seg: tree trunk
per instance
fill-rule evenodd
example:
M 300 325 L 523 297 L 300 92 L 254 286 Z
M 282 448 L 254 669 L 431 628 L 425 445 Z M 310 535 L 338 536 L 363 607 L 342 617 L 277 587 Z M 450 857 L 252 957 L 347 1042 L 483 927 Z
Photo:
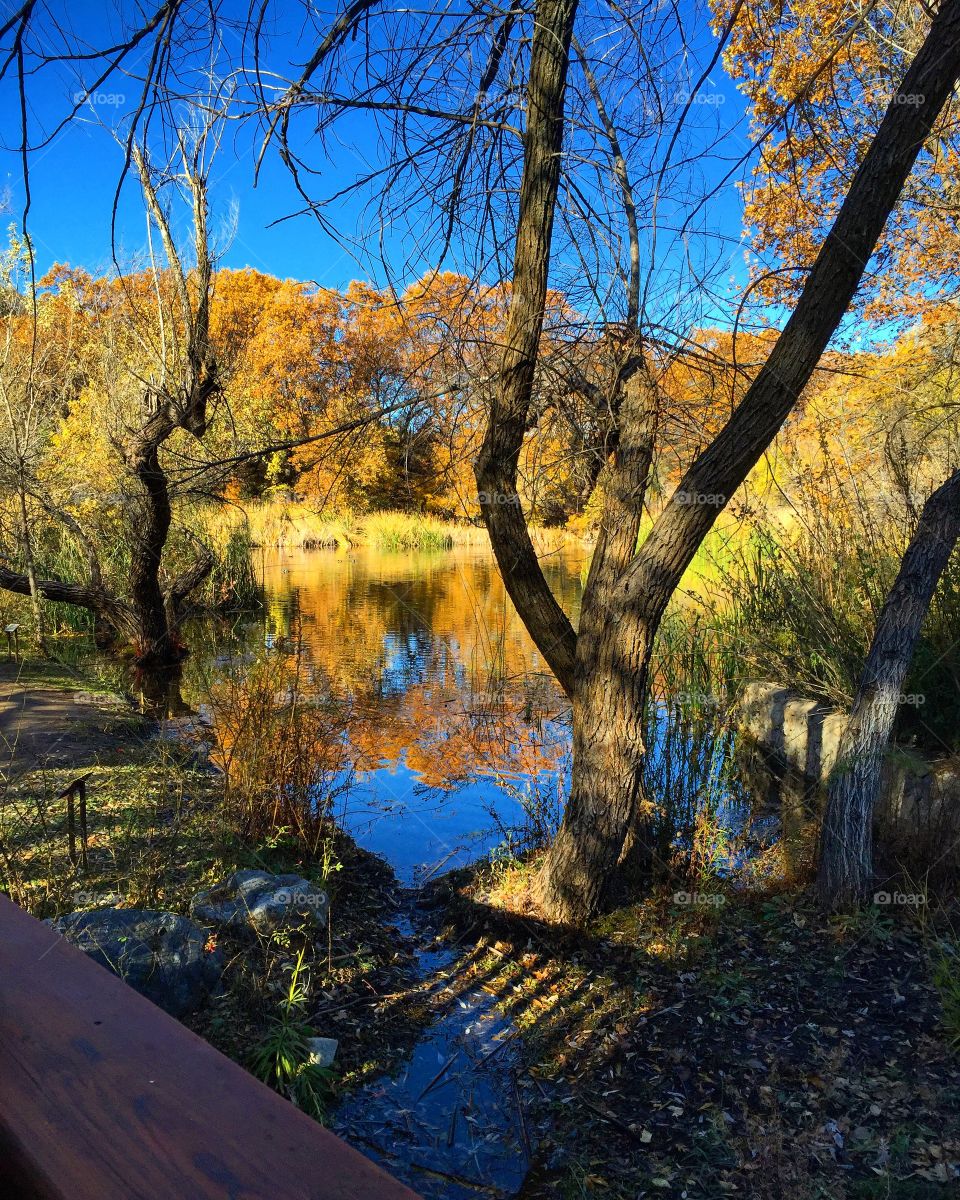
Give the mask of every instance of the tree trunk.
M 594 732 L 593 741 L 575 731 L 575 750 L 588 755 L 586 767 L 574 767 L 574 782 L 559 835 L 544 864 L 541 893 L 546 910 L 557 919 L 583 921 L 602 901 L 621 861 L 633 811 L 637 809 L 643 743 L 628 745 L 631 730 L 642 730 L 651 647 L 664 612 L 683 574 L 718 515 L 768 447 L 796 403 L 853 298 L 875 246 L 937 116 L 952 93 L 960 70 L 960 0 L 944 0 L 920 49 L 891 103 L 812 267 L 795 308 L 765 364 L 723 430 L 691 466 L 636 557 L 612 587 L 605 618 L 609 628 L 601 638 L 596 659 L 597 681 L 574 681 L 574 720 Z M 598 786 L 596 776 L 601 770 L 614 773 L 609 785 Z M 591 658 L 576 651 L 577 661 L 589 672 Z M 614 711 L 618 704 L 636 705 L 633 712 Z M 627 795 L 612 796 L 618 779 Z M 588 704 L 599 705 L 597 715 L 586 712 Z M 609 815 L 600 810 L 612 803 Z
M 163 555 L 172 519 L 172 513 L 167 478 L 159 459 L 160 446 L 172 430 L 174 424 L 163 414 L 159 414 L 148 422 L 143 431 L 126 451 L 127 464 L 143 490 L 141 518 L 134 529 L 128 583 L 129 600 L 137 625 L 137 661 L 161 668 L 172 664 L 182 657 L 172 637 L 160 575 Z
M 882 608 L 839 753 L 838 764 L 830 785 L 821 835 L 817 892 L 822 902 L 831 909 L 855 908 L 867 898 L 873 877 L 872 832 L 874 811 L 880 791 L 884 757 L 920 632 L 938 583 L 960 535 L 960 469 L 927 500 L 897 576 Z
M 644 715 L 652 632 L 640 622 L 634 622 L 627 629 L 623 623 L 608 623 L 599 642 L 592 667 L 578 687 L 573 706 L 573 761 L 571 789 L 561 827 L 546 859 L 538 883 L 541 901 L 554 919 L 577 924 L 602 907 L 619 877 L 619 859 L 629 842 L 631 869 L 649 870 L 652 858 L 651 811 L 643 796 Z
M 521 182 L 511 298 L 505 332 L 498 393 L 494 397 L 486 431 L 475 469 L 481 508 L 505 587 L 537 647 L 567 693 L 572 694 L 576 636 L 570 622 L 553 595 L 543 575 L 521 507 L 516 485 L 518 462 L 527 425 L 546 299 L 552 234 L 559 186 L 564 119 L 564 98 L 577 0 L 540 0 L 536 7 L 527 92 L 523 177 Z
M 643 365 L 623 384 L 624 400 L 618 407 L 618 445 L 610 463 L 598 538 L 584 590 L 576 648 L 575 685 L 573 712 L 573 770 L 566 816 L 538 884 L 543 901 L 558 919 L 577 923 L 602 905 L 622 870 L 603 869 L 608 847 L 615 844 L 630 853 L 612 867 L 629 867 L 629 873 L 648 874 L 652 860 L 651 807 L 645 800 L 643 788 L 645 701 L 653 635 L 649 628 L 629 614 L 624 621 L 610 619 L 618 581 L 636 554 L 659 417 L 659 396 L 654 382 Z
M 39 650 L 45 651 L 43 616 L 40 591 L 38 584 L 26 499 L 26 492 L 23 484 L 21 471 L 21 478 L 18 490 L 21 542 L 34 621 L 34 643 Z
M 34 581 L 38 594 L 47 600 L 71 604 L 85 609 L 93 614 L 98 631 L 108 629 L 128 639 L 132 639 L 138 630 L 133 614 L 127 605 L 103 590 L 101 586 L 86 585 L 67 582 L 56 579 L 40 579 Z M 0 563 L 0 588 L 25 596 L 31 596 L 31 585 L 27 574 L 14 571 Z

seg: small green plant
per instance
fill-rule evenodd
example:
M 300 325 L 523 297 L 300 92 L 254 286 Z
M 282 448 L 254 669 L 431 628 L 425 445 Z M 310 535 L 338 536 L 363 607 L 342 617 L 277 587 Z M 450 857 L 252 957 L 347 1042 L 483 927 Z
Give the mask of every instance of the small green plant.
M 934 955 L 933 979 L 941 1000 L 943 1012 L 942 1019 L 949 1043 L 955 1049 L 960 1049 L 960 945 L 954 940 L 943 940 L 938 943 Z
M 300 950 L 292 970 L 286 994 L 282 1000 L 278 1014 L 272 1018 L 265 1033 L 251 1054 L 250 1064 L 252 1072 L 275 1090 L 288 1097 L 296 1106 L 322 1122 L 325 1118 L 331 1071 L 312 1063 L 309 1040 L 315 1033 L 305 1016 L 309 998 L 309 974 L 304 965 L 304 949 Z
M 854 939 L 874 943 L 889 941 L 894 931 L 894 923 L 889 914 L 874 904 L 848 913 L 840 913 L 833 917 L 831 922 L 838 935 L 844 939 Z

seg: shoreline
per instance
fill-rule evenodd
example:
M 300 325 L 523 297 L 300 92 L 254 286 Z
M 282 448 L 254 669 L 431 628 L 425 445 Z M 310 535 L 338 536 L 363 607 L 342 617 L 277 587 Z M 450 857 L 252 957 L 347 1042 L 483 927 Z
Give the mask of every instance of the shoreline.
M 339 1049 L 326 1100 L 335 1129 L 343 1105 L 410 1081 L 412 1101 L 448 1104 L 446 1054 L 419 1076 L 418 1046 L 434 1053 L 436 1033 L 456 1045 L 460 1026 L 444 1023 L 480 994 L 509 1052 L 490 1061 L 516 1097 L 516 1144 L 528 1147 L 530 1167 L 517 1200 L 645 1196 L 713 1200 L 718 1196 L 920 1200 L 952 1194 L 960 1182 L 960 1079 L 933 976 L 935 940 L 958 914 L 871 909 L 857 918 L 829 918 L 812 906 L 801 881 L 765 880 L 748 893 L 708 879 L 691 882 L 685 896 L 710 893 L 713 904 L 683 904 L 663 889 L 573 932 L 543 924 L 529 900 L 534 861 L 460 868 L 415 891 L 401 889 L 389 864 L 340 834 L 329 931 L 312 945 L 310 1022 L 316 1034 L 338 1039 Z M 312 865 L 278 847 L 251 850 L 212 840 L 218 797 L 215 777 L 197 765 L 195 749 L 121 724 L 110 747 L 86 725 L 92 741 L 90 871 L 82 880 L 68 864 L 64 836 L 49 811 L 45 851 L 33 861 L 27 907 L 44 917 L 71 910 L 80 889 L 93 901 L 114 889 L 124 904 L 187 913 L 192 893 L 241 866 L 310 875 Z M 223 992 L 184 1022 L 243 1066 L 276 1013 L 297 947 L 220 933 L 216 940 L 227 961 Z M 4 798 L 7 843 L 10 810 L 54 793 L 77 761 L 39 767 L 14 781 Z M 28 684 L 66 704 L 72 688 L 62 679 Z M 439 1187 L 463 1185 L 440 1158 L 429 1176 Z M 139 862 L 126 888 L 113 888 L 118 873 Z M 119 706 L 103 702 L 103 725 L 116 723 Z M 401 1175 L 411 1163 L 400 1158 L 386 1165 Z M 355 1144 L 375 1153 L 361 1126 Z M 461 1136 L 454 1117 L 448 1149 Z

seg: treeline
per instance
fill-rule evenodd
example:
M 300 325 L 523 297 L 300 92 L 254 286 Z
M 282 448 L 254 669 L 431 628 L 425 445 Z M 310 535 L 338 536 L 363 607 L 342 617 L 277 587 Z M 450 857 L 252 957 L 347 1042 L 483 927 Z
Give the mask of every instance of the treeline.
M 481 512 L 473 468 L 499 365 L 510 287 L 478 287 L 462 276 L 437 272 L 396 295 L 357 281 L 341 292 L 247 270 L 223 270 L 216 273 L 210 300 L 210 341 L 216 348 L 221 387 L 209 416 L 202 458 L 192 452 L 185 494 L 237 502 L 276 496 L 300 500 L 330 513 L 399 510 L 476 523 Z M 812 506 L 853 520 L 869 511 L 881 523 L 911 515 L 953 457 L 954 426 L 948 421 L 959 328 L 948 306 L 927 311 L 907 332 L 866 352 L 828 355 L 774 449 L 731 505 L 734 518 L 776 514 L 790 523 Z M 30 431 L 39 471 L 65 509 L 77 515 L 123 502 L 123 464 L 117 450 L 125 390 L 177 350 L 177 323 L 164 327 L 155 292 L 174 286 L 168 274 L 138 273 L 99 279 L 80 269 L 56 267 L 39 283 L 37 334 L 23 297 L 8 306 L 5 376 L 16 376 L 17 359 L 32 354 L 45 364 L 42 430 Z M 521 454 L 519 496 L 532 523 L 591 532 L 599 518 L 610 429 L 606 429 L 599 386 L 609 346 L 581 332 L 590 326 L 557 294 L 552 294 L 538 369 L 537 398 Z M 648 504 L 651 514 L 681 474 L 681 466 L 708 444 L 743 395 L 770 351 L 771 334 L 699 330 L 681 346 L 648 347 L 648 364 L 659 393 L 661 424 Z

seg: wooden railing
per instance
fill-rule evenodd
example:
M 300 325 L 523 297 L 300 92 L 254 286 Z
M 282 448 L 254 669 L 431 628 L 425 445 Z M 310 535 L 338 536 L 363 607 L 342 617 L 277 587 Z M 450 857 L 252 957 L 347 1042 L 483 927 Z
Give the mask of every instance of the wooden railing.
M 17 1200 L 417 1200 L 411 1192 L 34 918 L 0 895 L 0 1198 Z

